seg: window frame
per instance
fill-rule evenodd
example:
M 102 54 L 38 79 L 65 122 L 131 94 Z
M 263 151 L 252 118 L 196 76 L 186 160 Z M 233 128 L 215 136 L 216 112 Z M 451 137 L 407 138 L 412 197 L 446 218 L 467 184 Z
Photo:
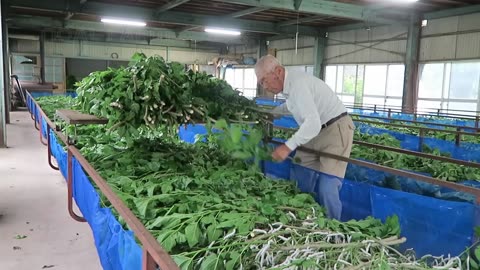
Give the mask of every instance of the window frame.
M 436 64 L 443 64 L 442 73 L 442 89 L 440 98 L 423 98 L 417 97 L 417 108 L 425 110 L 441 109 L 447 112 L 467 112 L 467 110 L 450 109 L 450 103 L 476 103 L 476 112 L 480 112 L 480 76 L 478 76 L 477 98 L 475 99 L 454 98 L 450 98 L 453 64 L 466 63 L 480 63 L 480 59 L 469 59 L 471 60 L 430 61 L 424 61 L 419 63 L 419 65 Z M 440 108 L 418 108 L 418 101 L 433 101 L 440 102 Z M 417 85 L 420 85 L 421 76 L 418 76 L 417 81 Z M 418 93 L 420 90 L 418 88 Z
M 394 66 L 403 65 L 405 70 L 405 64 L 396 62 L 394 63 L 354 63 L 332 64 L 326 65 L 324 71 L 324 78 L 326 78 L 327 67 L 335 67 L 335 89 L 332 88 L 337 95 L 341 99 L 345 96 L 352 96 L 356 97 L 359 90 L 359 86 L 358 82 L 359 78 L 359 67 L 363 66 L 362 83 L 362 95 L 354 99 L 354 104 L 364 105 L 363 98 L 383 98 L 383 104 L 376 104 L 380 106 L 387 107 L 387 101 L 392 100 L 403 100 L 403 91 L 401 96 L 391 96 L 387 95 L 388 83 L 388 77 L 390 73 L 390 66 Z M 385 76 L 385 85 L 383 91 L 384 95 L 373 95 L 365 94 L 365 84 L 366 66 L 386 66 L 387 70 Z M 355 92 L 354 95 L 343 93 L 343 85 L 344 80 L 343 78 L 341 88 L 339 91 L 339 82 L 338 84 L 339 76 L 339 67 L 345 68 L 345 66 L 356 66 Z M 367 105 L 374 105 L 372 104 L 364 104 Z M 342 71 L 342 76 L 344 75 Z

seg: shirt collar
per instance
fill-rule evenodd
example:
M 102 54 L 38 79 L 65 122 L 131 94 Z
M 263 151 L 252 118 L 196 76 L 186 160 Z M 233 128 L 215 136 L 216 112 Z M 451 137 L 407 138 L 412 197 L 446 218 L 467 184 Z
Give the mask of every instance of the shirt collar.
M 282 93 L 287 96 L 288 96 L 290 87 L 290 84 L 288 74 L 288 72 L 285 68 L 284 82 L 283 89 Z

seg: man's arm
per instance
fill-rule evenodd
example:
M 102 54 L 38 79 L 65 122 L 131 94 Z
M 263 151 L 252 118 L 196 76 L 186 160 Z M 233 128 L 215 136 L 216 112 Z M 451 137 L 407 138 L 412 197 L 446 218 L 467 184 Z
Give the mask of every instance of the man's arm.
M 274 115 L 275 118 L 279 118 L 284 115 L 289 114 L 290 114 L 286 105 L 286 102 L 284 102 L 284 103 L 276 107 L 269 112 L 273 115 Z
M 304 120 L 300 127 L 294 135 L 285 143 L 288 148 L 293 151 L 299 146 L 305 144 L 318 135 L 321 129 L 322 123 L 312 96 L 311 97 L 310 91 L 298 91 L 293 97 L 293 106 L 299 107 L 300 117 Z

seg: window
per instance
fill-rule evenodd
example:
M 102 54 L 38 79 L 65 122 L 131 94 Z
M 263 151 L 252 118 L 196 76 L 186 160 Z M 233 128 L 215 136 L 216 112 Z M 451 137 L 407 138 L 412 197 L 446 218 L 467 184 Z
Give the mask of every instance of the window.
M 385 96 L 386 83 L 387 79 L 387 65 L 366 65 L 365 68 L 364 97 L 366 95 Z
M 480 97 L 479 93 L 480 87 L 480 61 L 458 61 L 454 62 L 428 63 L 419 65 L 419 100 L 417 106 L 420 109 L 434 109 L 453 110 L 449 113 L 468 114 L 473 114 L 480 109 Z
M 460 99 L 477 99 L 478 95 L 479 86 L 480 70 L 480 62 L 475 63 L 456 63 L 452 64 L 451 69 L 451 76 L 449 94 L 449 98 Z
M 39 82 L 40 80 L 40 66 L 37 60 L 37 56 L 27 55 L 12 55 L 12 74 L 17 75 L 20 81 Z
M 325 70 L 325 82 L 330 88 L 336 92 L 336 82 L 337 66 L 327 66 Z
M 226 70 L 225 76 L 225 80 L 234 88 L 241 92 L 245 97 L 250 98 L 255 98 L 257 93 L 257 79 L 253 68 L 234 68 L 232 69 L 230 68 Z
M 45 79 L 47 82 L 56 83 L 63 83 L 65 79 L 64 73 L 65 67 L 65 60 L 64 58 L 52 57 L 49 57 L 45 58 Z
M 325 82 L 336 92 L 340 99 L 346 103 L 352 103 L 369 105 L 371 104 L 382 105 L 401 106 L 403 93 L 404 69 L 404 65 L 400 64 L 385 64 L 381 65 L 377 64 L 375 65 L 349 65 L 327 66 L 325 70 Z
M 388 70 L 387 83 L 387 89 L 386 93 L 388 97 L 403 97 L 404 75 L 405 69 L 404 65 L 390 65 Z
M 426 64 L 422 66 L 424 67 L 419 67 L 419 75 L 420 79 L 419 84 L 419 90 L 418 98 L 442 98 L 442 91 L 443 79 L 442 81 L 444 70 L 444 63 L 440 64 L 434 63 L 436 64 Z

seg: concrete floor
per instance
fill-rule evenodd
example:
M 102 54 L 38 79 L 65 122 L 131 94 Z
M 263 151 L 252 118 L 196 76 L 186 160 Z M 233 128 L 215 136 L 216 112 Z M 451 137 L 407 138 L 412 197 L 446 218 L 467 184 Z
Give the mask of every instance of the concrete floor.
M 80 223 L 71 219 L 67 211 L 67 189 L 65 181 L 59 172 L 51 169 L 47 162 L 47 152 L 46 147 L 40 143 L 38 132 L 35 128 L 28 112 L 12 112 L 11 117 L 11 124 L 7 126 L 7 140 L 9 148 L 0 149 L 0 270 L 28 270 L 41 269 L 64 270 L 96 270 L 101 268 L 94 244 L 92 233 L 87 223 Z

